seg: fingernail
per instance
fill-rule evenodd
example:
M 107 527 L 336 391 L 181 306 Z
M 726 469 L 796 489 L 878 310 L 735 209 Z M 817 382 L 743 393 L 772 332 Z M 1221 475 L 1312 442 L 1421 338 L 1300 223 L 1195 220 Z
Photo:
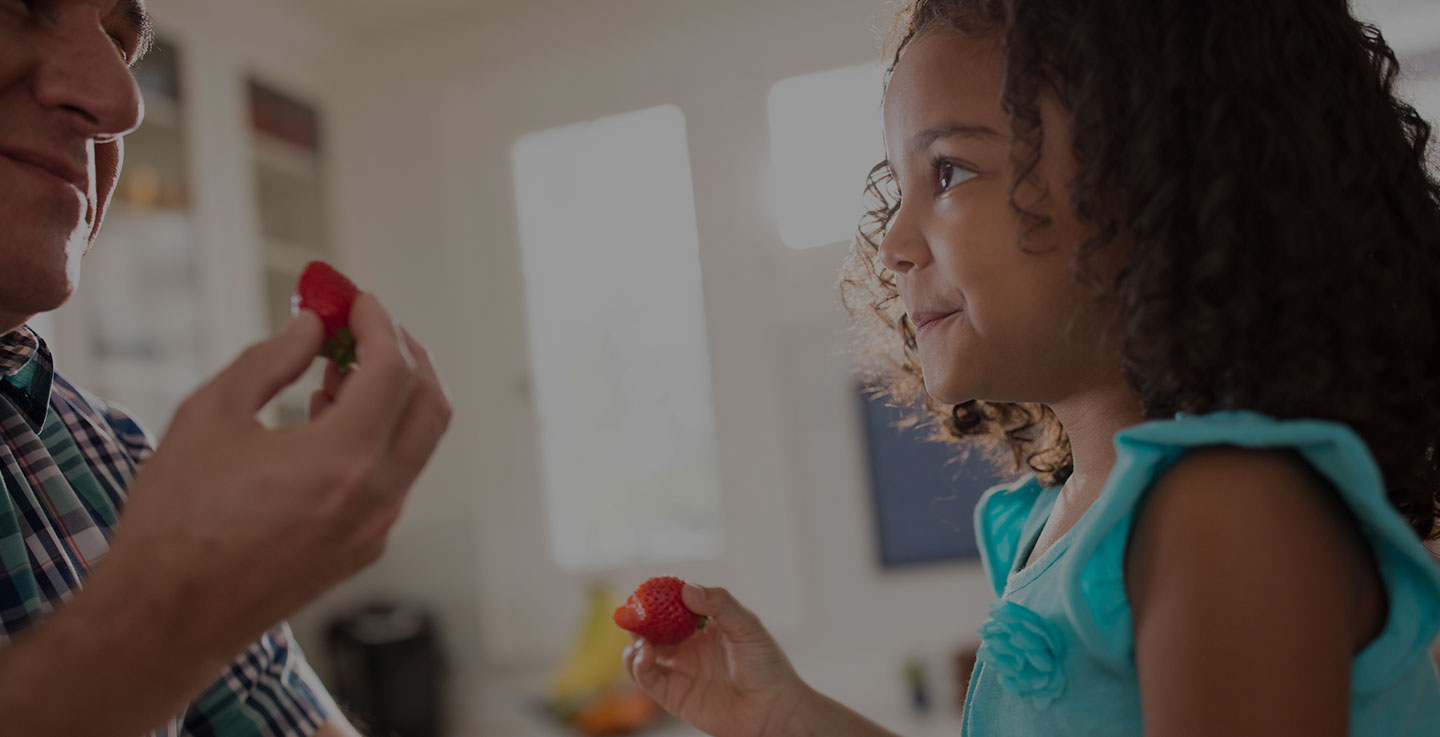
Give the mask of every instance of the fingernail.
M 302 309 L 295 312 L 286 324 L 285 330 L 294 330 L 305 322 L 312 319 L 318 321 L 320 316 L 312 310 L 306 309 Z
M 688 582 L 684 584 L 682 597 L 687 597 L 693 604 L 703 604 L 706 598 L 706 593 L 704 589 L 694 584 Z

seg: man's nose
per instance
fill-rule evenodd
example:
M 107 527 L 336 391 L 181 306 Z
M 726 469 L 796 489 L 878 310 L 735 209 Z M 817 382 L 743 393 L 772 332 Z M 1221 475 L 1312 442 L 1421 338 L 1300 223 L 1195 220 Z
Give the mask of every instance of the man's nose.
M 33 84 L 33 93 L 37 101 L 47 108 L 62 111 L 76 133 L 88 138 L 107 140 L 123 136 L 138 127 L 143 116 L 143 103 L 138 86 L 121 51 L 104 27 L 93 5 L 79 4 L 73 8 L 62 11 L 52 31 L 40 46 L 40 57 Z

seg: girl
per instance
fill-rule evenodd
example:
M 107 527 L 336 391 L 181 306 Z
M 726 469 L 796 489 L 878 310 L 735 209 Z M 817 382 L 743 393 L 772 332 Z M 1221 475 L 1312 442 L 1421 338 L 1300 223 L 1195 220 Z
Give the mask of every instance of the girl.
M 1440 627 L 1440 573 L 1421 543 L 1435 531 L 1440 428 L 1440 186 L 1425 165 L 1430 128 L 1394 94 L 1397 60 L 1376 29 L 1356 22 L 1344 0 L 916 0 L 904 15 L 883 103 L 888 162 L 875 169 L 868 192 L 877 199 L 842 284 L 848 307 L 879 340 L 880 384 L 898 401 L 921 400 L 947 438 L 987 441 L 1029 476 L 986 495 L 976 511 L 976 530 L 997 595 L 967 699 L 963 730 L 970 735 L 1428 736 L 1440 735 L 1440 685 L 1426 651 Z M 805 686 L 759 621 L 723 590 L 687 586 L 686 604 L 712 619 L 710 630 L 676 647 L 633 643 L 625 658 L 634 679 L 675 715 L 714 735 L 883 735 L 885 731 Z

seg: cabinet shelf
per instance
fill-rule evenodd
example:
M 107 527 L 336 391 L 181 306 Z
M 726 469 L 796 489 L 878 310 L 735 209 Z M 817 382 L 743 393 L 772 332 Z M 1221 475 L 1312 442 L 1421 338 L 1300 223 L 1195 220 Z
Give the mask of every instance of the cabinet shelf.
M 263 260 L 267 269 L 273 272 L 280 272 L 291 275 L 298 275 L 310 261 L 323 260 L 329 258 L 322 249 L 311 247 L 271 238 L 266 240 L 263 251 Z
M 255 161 L 259 164 L 284 173 L 292 177 L 309 180 L 320 180 L 322 169 L 320 157 L 317 152 L 257 131 L 252 131 L 251 137 Z

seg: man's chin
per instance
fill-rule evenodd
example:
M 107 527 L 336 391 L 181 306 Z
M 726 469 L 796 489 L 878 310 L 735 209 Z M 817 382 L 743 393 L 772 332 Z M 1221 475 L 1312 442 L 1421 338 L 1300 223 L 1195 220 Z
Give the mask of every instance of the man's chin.
M 57 288 L 50 289 L 27 289 L 22 292 L 4 295 L 0 300 L 0 332 L 8 332 L 38 314 L 52 311 L 64 305 L 74 291 L 70 288 Z
M 9 322 L 17 320 L 22 323 L 33 315 L 54 310 L 65 304 L 74 292 L 73 270 L 63 263 L 38 264 L 21 262 L 0 264 L 0 277 L 0 314 Z M 7 331 L 18 325 L 0 325 L 0 329 Z
M 73 284 L 67 281 L 63 287 L 45 295 L 38 299 L 34 307 L 37 308 L 32 314 L 36 314 L 53 311 L 61 307 L 68 301 L 74 292 Z

